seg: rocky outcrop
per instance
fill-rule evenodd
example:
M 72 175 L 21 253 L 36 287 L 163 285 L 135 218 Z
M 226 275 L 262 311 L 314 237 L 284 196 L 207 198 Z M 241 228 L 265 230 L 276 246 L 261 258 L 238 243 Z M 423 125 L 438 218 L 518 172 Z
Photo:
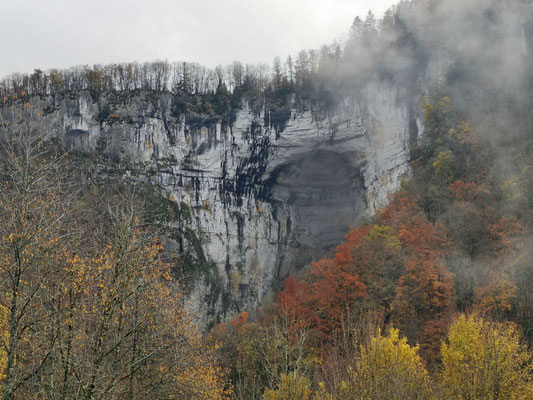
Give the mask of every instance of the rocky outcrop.
M 388 195 L 397 189 L 403 176 L 408 172 L 409 146 L 422 124 L 418 113 L 420 98 L 407 98 L 405 90 L 383 83 L 368 85 L 365 90 L 345 100 L 332 111 L 318 110 L 292 111 L 282 131 L 267 112 L 254 113 L 245 104 L 232 121 L 179 114 L 174 107 L 174 96 L 168 93 L 128 92 L 101 95 L 96 100 L 87 92 L 51 97 L 33 97 L 31 103 L 46 113 L 44 131 L 62 141 L 69 148 L 84 151 L 97 151 L 145 165 L 144 179 L 150 179 L 183 215 L 173 226 L 181 232 L 193 232 L 201 245 L 210 270 L 210 279 L 199 278 L 190 285 L 189 307 L 199 309 L 198 317 L 203 325 L 244 309 L 255 309 L 269 294 L 284 276 L 323 254 L 341 241 L 347 231 L 386 203 Z M 177 234 L 173 247 L 182 252 L 184 244 Z

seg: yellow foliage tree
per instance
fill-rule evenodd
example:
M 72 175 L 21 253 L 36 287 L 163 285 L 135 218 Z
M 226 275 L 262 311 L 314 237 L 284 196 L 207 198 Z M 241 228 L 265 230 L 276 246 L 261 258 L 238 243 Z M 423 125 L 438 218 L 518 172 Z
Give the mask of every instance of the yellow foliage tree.
M 277 389 L 275 390 L 270 389 L 265 391 L 264 396 L 264 400 L 309 400 L 311 395 L 310 382 L 306 377 L 299 375 L 296 371 L 287 375 L 283 374 L 281 376 L 281 380 Z
M 444 394 L 450 398 L 457 399 L 481 400 L 492 399 L 533 399 L 533 363 L 532 354 L 525 349 L 520 343 L 520 334 L 512 323 L 490 323 L 477 316 L 468 317 L 461 315 L 450 327 L 447 343 L 442 344 L 441 352 L 443 367 L 441 378 L 441 384 Z
M 449 150 L 443 151 L 438 154 L 435 160 L 432 164 L 435 172 L 435 175 L 445 180 L 446 182 L 450 183 L 454 180 L 454 175 L 452 170 L 453 162 L 453 153 Z
M 339 398 L 343 400 L 353 399 L 370 400 L 387 399 L 391 400 L 410 399 L 435 399 L 431 386 L 428 373 L 417 353 L 418 346 L 413 347 L 408 344 L 406 338 L 399 338 L 399 330 L 391 329 L 388 336 L 379 335 L 373 338 L 367 346 L 362 346 L 360 358 L 355 369 L 350 372 L 350 380 L 342 383 Z

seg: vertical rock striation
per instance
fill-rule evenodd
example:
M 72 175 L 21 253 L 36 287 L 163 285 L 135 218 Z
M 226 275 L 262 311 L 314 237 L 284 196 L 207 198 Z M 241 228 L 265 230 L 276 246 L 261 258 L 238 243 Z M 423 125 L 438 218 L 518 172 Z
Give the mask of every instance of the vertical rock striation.
M 46 113 L 44 130 L 70 148 L 86 152 L 97 151 L 142 165 L 142 176 L 161 188 L 162 195 L 172 200 L 182 217 L 172 225 L 179 231 L 173 247 L 182 252 L 185 246 L 200 245 L 210 272 L 199 276 L 190 286 L 189 308 L 198 308 L 198 320 L 203 326 L 241 310 L 254 309 L 264 300 L 284 276 L 323 254 L 341 241 L 347 231 L 386 203 L 388 195 L 398 188 L 401 180 L 408 172 L 409 148 L 422 124 L 418 110 L 421 98 L 408 98 L 404 89 L 382 83 L 370 84 L 357 95 L 346 99 L 333 110 L 293 110 L 283 129 L 268 115 L 253 112 L 244 104 L 232 122 L 182 114 L 175 110 L 171 93 L 141 91 L 104 94 L 95 99 L 87 92 L 50 97 L 32 97 L 31 103 Z M 194 236 L 194 240 L 181 240 L 188 233 Z

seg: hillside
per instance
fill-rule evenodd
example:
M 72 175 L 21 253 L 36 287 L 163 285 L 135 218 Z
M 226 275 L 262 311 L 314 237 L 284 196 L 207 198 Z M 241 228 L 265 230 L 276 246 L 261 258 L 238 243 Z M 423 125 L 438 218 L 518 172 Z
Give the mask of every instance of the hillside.
M 303 52 L 270 66 L 235 63 L 210 69 L 191 62 L 128 63 L 14 74 L 0 82 L 0 149 L 3 186 L 0 190 L 0 259 L 2 284 L 0 336 L 3 398 L 98 399 L 172 398 L 301 399 L 528 399 L 533 396 L 532 373 L 533 322 L 531 244 L 533 221 L 533 15 L 528 1 L 401 1 L 378 20 L 371 14 L 355 18 L 346 41 Z

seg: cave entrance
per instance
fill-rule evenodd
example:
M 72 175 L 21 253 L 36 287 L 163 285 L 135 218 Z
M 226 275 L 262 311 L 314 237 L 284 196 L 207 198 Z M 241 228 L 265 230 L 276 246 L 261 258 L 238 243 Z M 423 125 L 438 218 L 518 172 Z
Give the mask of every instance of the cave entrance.
M 272 201 L 281 205 L 288 212 L 290 235 L 296 246 L 314 249 L 329 249 L 337 245 L 341 242 L 351 226 L 355 225 L 360 221 L 365 209 L 365 194 L 363 182 L 359 168 L 346 156 L 333 151 L 323 150 L 317 150 L 295 157 L 277 168 L 272 175 L 270 180 Z

